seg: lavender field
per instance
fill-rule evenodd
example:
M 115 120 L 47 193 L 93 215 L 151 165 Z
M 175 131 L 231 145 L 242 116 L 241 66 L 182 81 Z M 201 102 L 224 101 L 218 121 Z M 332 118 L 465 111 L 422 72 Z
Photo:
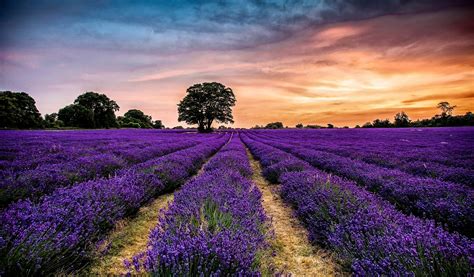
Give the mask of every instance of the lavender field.
M 160 276 L 245 276 L 287 274 L 299 275 L 414 276 L 468 276 L 474 273 L 474 128 L 454 128 L 227 130 L 204 135 L 191 130 L 88 130 L 66 131 L 0 131 L 0 276 L 66 274 L 152 274 Z

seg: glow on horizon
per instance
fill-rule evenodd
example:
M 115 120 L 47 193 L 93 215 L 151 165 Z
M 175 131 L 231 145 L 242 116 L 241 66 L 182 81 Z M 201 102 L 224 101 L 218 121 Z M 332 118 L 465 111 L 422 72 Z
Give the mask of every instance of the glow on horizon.
M 30 46 L 23 41 L 0 46 L 0 90 L 27 91 L 34 97 L 41 114 L 51 113 L 70 103 L 83 91 L 96 91 L 106 94 L 120 105 L 120 115 L 133 107 L 164 121 L 165 126 L 185 125 L 177 122 L 176 105 L 185 94 L 186 88 L 195 83 L 210 81 L 218 81 L 232 88 L 237 97 L 237 105 L 234 110 L 235 127 L 249 127 L 278 120 L 291 127 L 298 123 L 323 125 L 330 123 L 339 126 L 361 124 L 376 118 L 392 120 L 395 113 L 404 110 L 413 119 L 430 117 L 437 113 L 436 104 L 441 101 L 448 101 L 456 106 L 455 115 L 474 110 L 474 25 L 470 20 L 474 15 L 473 10 L 447 9 L 438 11 L 378 16 L 369 19 L 310 25 L 284 38 L 250 46 L 235 47 L 221 46 L 213 48 L 214 34 L 202 41 L 187 34 L 179 35 L 179 31 L 159 33 L 157 37 L 138 26 L 127 26 L 127 34 L 132 40 L 139 36 L 144 39 L 143 48 L 128 41 L 123 44 L 102 40 L 99 34 L 88 42 Z M 104 37 L 115 37 L 123 23 L 107 24 Z M 242 36 L 250 36 L 260 31 L 250 28 Z M 148 47 L 155 44 L 162 46 Z M 45 40 L 51 42 L 53 37 Z

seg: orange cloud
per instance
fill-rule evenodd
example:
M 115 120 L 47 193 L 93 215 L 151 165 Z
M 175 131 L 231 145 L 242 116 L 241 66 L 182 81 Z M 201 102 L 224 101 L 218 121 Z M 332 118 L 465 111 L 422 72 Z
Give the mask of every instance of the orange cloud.
M 361 124 L 379 117 L 393 119 L 394 113 L 404 110 L 413 119 L 431 116 L 438 112 L 436 106 L 437 102 L 446 100 L 457 106 L 455 113 L 463 113 L 474 108 L 474 19 L 474 11 L 455 9 L 425 13 L 385 16 L 364 20 L 322 25 L 313 25 L 302 31 L 274 42 L 262 43 L 257 46 L 235 50 L 206 50 L 182 52 L 173 54 L 151 51 L 134 56 L 143 66 L 132 67 L 128 56 L 118 50 L 113 59 L 93 50 L 76 49 L 67 55 L 60 49 L 53 48 L 30 54 L 43 75 L 35 80 L 36 88 L 31 89 L 26 85 L 20 89 L 33 93 L 36 97 L 40 110 L 44 113 L 56 112 L 60 107 L 70 103 L 82 91 L 95 90 L 105 93 L 121 105 L 120 115 L 132 108 L 139 108 L 152 115 L 154 119 L 162 119 L 167 126 L 182 124 L 177 122 L 176 105 L 185 94 L 186 89 L 194 83 L 217 81 L 231 87 L 238 98 L 234 114 L 236 127 L 249 127 L 274 121 L 283 121 L 285 125 L 293 126 L 297 123 L 310 124 L 322 124 L 331 123 L 339 126 Z M 67 65 L 84 56 L 90 57 L 88 63 L 95 63 L 94 72 L 86 63 L 76 67 Z M 23 54 L 5 57 L 6 62 L 26 63 Z M 3 81 L 6 86 L 26 69 L 8 71 L 11 77 Z M 58 56 L 62 63 L 56 67 L 49 66 L 48 55 Z M 50 90 L 54 90 L 55 94 L 48 94 L 48 99 L 41 98 Z M 57 101 L 58 93 L 64 97 Z M 62 71 L 69 67 L 67 74 Z

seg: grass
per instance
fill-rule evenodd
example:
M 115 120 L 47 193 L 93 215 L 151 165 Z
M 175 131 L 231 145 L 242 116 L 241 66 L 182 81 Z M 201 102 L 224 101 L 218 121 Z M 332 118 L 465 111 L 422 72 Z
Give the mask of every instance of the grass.
M 335 260 L 328 252 L 311 244 L 308 239 L 308 234 L 306 230 L 295 217 L 292 208 L 285 203 L 283 201 L 277 192 L 279 185 L 271 185 L 261 174 L 262 170 L 259 162 L 254 159 L 248 150 L 247 151 L 253 171 L 252 179 L 262 193 L 263 206 L 267 215 L 271 218 L 275 236 L 273 240 L 269 242 L 272 250 L 267 253 L 262 253 L 261 262 L 261 270 L 262 274 L 267 276 L 277 274 L 299 276 L 336 276 L 345 275 L 340 269 Z
M 108 249 L 106 253 L 102 255 L 99 254 L 86 271 L 87 275 L 120 275 L 128 273 L 123 263 L 123 259 L 130 259 L 138 253 L 146 250 L 146 246 L 149 234 L 152 229 L 158 223 L 158 215 L 163 208 L 167 208 L 169 204 L 173 199 L 173 193 L 169 193 L 161 196 L 156 199 L 149 204 L 141 208 L 135 217 L 120 221 L 116 225 L 114 230 L 102 245 L 102 249 Z

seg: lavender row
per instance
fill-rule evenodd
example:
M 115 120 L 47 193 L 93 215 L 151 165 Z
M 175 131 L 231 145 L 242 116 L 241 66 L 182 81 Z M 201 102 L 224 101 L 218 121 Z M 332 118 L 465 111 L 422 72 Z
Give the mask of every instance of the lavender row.
M 21 171 L 13 170 L 6 170 L 0 171 L 0 207 L 4 207 L 14 201 L 29 197 L 32 201 L 36 201 L 42 196 L 50 193 L 58 188 L 68 186 L 74 183 L 102 177 L 108 177 L 114 174 L 118 170 L 139 162 L 143 162 L 147 160 L 171 153 L 195 145 L 196 141 L 180 141 L 182 142 L 164 143 L 143 149 L 137 148 L 128 149 L 126 153 L 130 152 L 133 153 L 133 161 L 127 161 L 115 154 L 104 154 L 86 155 L 60 165 L 52 164 L 47 164 L 32 170 Z
M 397 170 L 384 168 L 329 153 L 296 146 L 289 143 L 279 143 L 272 141 L 262 141 L 294 155 L 321 169 L 353 180 L 393 204 L 399 209 L 405 213 L 433 219 L 446 225 L 450 230 L 459 232 L 470 237 L 474 235 L 472 227 L 474 223 L 474 190 L 462 185 L 444 182 L 435 179 L 418 177 L 413 176 Z
M 384 156 L 393 156 L 404 161 L 417 161 L 442 164 L 446 166 L 458 168 L 464 168 L 474 170 L 474 150 L 472 146 L 474 143 L 474 128 L 432 128 L 422 129 L 418 128 L 414 129 L 410 128 L 404 129 L 359 129 L 317 130 L 283 130 L 275 132 L 269 131 L 259 131 L 258 135 L 264 135 L 270 138 L 277 139 L 283 138 L 287 140 L 304 142 L 309 141 L 323 147 L 332 145 L 336 145 L 340 148 L 352 149 L 356 148 L 368 152 L 379 152 Z
M 0 169 L 21 170 L 34 169 L 45 164 L 60 164 L 77 158 L 86 155 L 93 155 L 97 154 L 121 152 L 130 148 L 146 148 L 164 142 L 173 142 L 175 138 L 183 137 L 183 134 L 166 134 L 161 132 L 146 130 L 139 130 L 135 131 L 127 130 L 102 130 L 98 131 L 2 131 L 0 138 Z
M 95 246 L 114 225 L 117 220 L 135 212 L 142 205 L 159 194 L 173 189 L 182 184 L 197 171 L 200 165 L 223 145 L 229 136 L 217 136 L 205 143 L 161 157 L 119 172 L 116 177 L 109 179 L 100 179 L 77 184 L 69 188 L 62 188 L 34 203 L 28 200 L 20 201 L 11 205 L 1 213 L 0 244 L 0 275 L 20 274 L 39 275 L 45 275 L 60 271 L 69 272 L 83 265 L 93 253 Z
M 245 137 L 244 141 L 256 158 L 260 160 L 265 170 L 278 168 L 276 174 L 281 184 L 281 194 L 284 200 L 293 205 L 297 215 L 309 231 L 311 241 L 334 251 L 341 262 L 357 276 L 387 275 L 392 276 L 465 276 L 472 272 L 474 261 L 474 242 L 460 235 L 447 232 L 433 221 L 405 215 L 399 212 L 390 204 L 359 187 L 353 182 L 313 169 L 306 163 L 287 153 L 273 147 Z M 300 163 L 300 167 L 285 167 L 284 164 L 294 165 Z
M 302 137 L 297 140 L 291 139 L 294 144 L 320 151 L 327 152 L 377 165 L 388 168 L 397 169 L 414 175 L 440 179 L 449 182 L 463 184 L 474 187 L 474 170 L 464 167 L 455 167 L 432 161 L 423 157 L 421 160 L 411 159 L 407 157 L 405 151 L 400 151 L 400 147 L 391 147 L 383 143 L 373 145 L 353 142 L 345 143 L 344 139 L 335 140 L 327 139 L 325 140 L 308 137 Z M 426 147 L 420 148 L 425 157 L 435 156 L 426 152 Z M 411 152 L 416 152 L 416 146 L 411 146 Z M 273 140 L 280 140 L 281 136 L 278 138 L 271 136 Z M 283 140 L 290 141 L 290 138 L 284 137 Z
M 267 220 L 261 204 L 261 193 L 248 178 L 252 173 L 245 150 L 239 138 L 236 134 L 231 142 L 227 145 L 211 159 L 205 167 L 203 173 L 183 186 L 181 190 L 175 194 L 174 201 L 166 212 L 159 218 L 159 222 L 150 235 L 147 252 L 134 258 L 133 263 L 138 271 L 143 266 L 143 270 L 159 276 L 247 276 L 258 275 L 258 253 L 266 247 Z

